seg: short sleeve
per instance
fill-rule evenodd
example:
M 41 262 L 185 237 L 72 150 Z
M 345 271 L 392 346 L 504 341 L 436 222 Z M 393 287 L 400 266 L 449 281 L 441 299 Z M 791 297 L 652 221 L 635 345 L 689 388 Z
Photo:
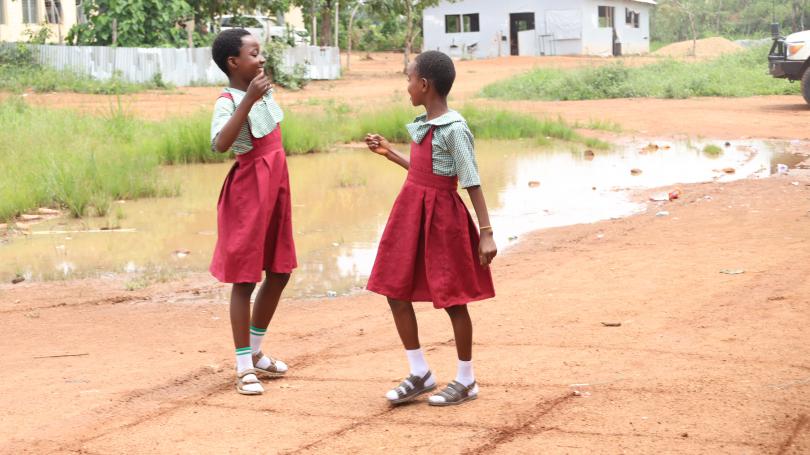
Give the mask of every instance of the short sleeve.
M 447 151 L 451 154 L 459 181 L 460 188 L 467 188 L 480 185 L 481 183 L 474 151 L 474 138 L 466 123 L 462 122 L 454 122 L 443 128 L 444 137 Z
M 216 151 L 214 145 L 217 137 L 222 129 L 234 113 L 234 105 L 232 100 L 225 97 L 220 97 L 215 103 L 210 133 L 211 139 L 211 150 Z

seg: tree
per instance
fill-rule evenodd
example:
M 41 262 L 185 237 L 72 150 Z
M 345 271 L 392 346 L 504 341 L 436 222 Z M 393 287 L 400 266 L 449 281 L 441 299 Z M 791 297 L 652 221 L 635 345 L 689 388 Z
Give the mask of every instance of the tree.
M 437 5 L 441 0 L 371 0 L 367 3 L 379 14 L 394 14 L 399 16 L 404 19 L 405 33 L 405 40 L 403 48 L 403 61 L 404 63 L 403 72 L 406 72 L 409 64 L 415 38 L 421 34 L 422 30 L 422 20 L 425 9 Z M 457 0 L 448 0 L 452 2 Z
M 347 39 L 347 55 L 346 70 L 348 73 L 351 69 L 351 58 L 353 39 L 353 31 L 354 19 L 356 15 L 359 10 L 363 5 L 363 0 L 357 0 L 356 4 L 352 7 L 351 12 L 349 17 Z
M 68 35 L 68 41 L 73 44 L 102 45 L 114 45 L 127 47 L 150 46 L 183 46 L 186 41 L 186 33 L 178 26 L 178 22 L 193 17 L 193 10 L 185 0 L 84 0 L 84 9 L 89 22 L 75 25 Z

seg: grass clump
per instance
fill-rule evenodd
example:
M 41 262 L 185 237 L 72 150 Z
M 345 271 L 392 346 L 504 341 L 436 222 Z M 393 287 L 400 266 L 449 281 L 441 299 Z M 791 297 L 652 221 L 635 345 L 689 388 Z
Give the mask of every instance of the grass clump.
M 703 153 L 704 153 L 711 156 L 718 156 L 723 153 L 723 152 L 722 148 L 716 145 L 712 144 L 707 144 L 703 149 Z
M 767 66 L 768 47 L 756 47 L 751 49 L 724 55 L 712 60 L 694 61 L 667 59 L 648 65 L 630 68 L 620 62 L 593 68 L 566 70 L 541 68 L 485 87 L 482 92 L 485 97 L 502 99 L 577 100 L 648 97 L 665 98 L 683 98 L 707 96 L 732 97 L 763 95 L 799 94 L 798 85 L 775 79 L 768 75 Z
M 157 156 L 143 151 L 134 133 L 139 130 L 132 119 L 125 121 L 122 128 L 111 128 L 110 124 L 122 125 L 121 119 L 84 116 L 69 112 L 29 107 L 19 98 L 0 103 L 0 124 L 5 125 L 0 134 L 0 219 L 7 220 L 31 208 L 46 206 L 66 207 L 75 217 L 84 216 L 92 206 L 98 214 L 107 214 L 112 199 L 154 196 L 161 193 L 155 170 L 159 163 Z

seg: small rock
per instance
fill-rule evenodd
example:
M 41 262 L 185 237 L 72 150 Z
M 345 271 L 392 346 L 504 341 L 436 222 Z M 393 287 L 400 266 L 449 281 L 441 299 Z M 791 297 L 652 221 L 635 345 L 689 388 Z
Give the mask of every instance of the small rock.
M 799 182 L 797 181 L 793 181 L 795 182 L 791 182 L 791 185 L 795 186 L 799 186 Z
M 641 175 L 643 171 L 641 169 L 635 168 L 633 169 L 630 170 L 631 175 L 636 176 Z
M 658 217 L 665 217 L 670 215 L 670 212 L 666 211 L 660 211 L 656 213 L 657 218 Z
M 729 142 L 725 142 L 725 147 L 730 147 L 731 145 L 731 143 Z
M 742 269 L 725 269 L 720 271 L 721 274 L 734 275 L 744 274 L 746 272 Z
M 328 297 L 332 298 L 337 297 L 338 293 L 336 291 L 330 290 L 326 292 L 327 297 Z
M 183 250 L 176 250 L 172 253 L 177 257 L 180 258 L 184 258 L 188 256 L 191 252 L 188 250 Z
M 528 185 L 531 188 L 535 188 L 540 187 L 540 182 L 538 181 L 530 181 L 529 180 Z
M 688 438 L 689 434 L 688 436 L 688 433 L 685 432 L 680 435 L 683 438 Z
M 594 159 L 595 157 L 595 153 L 591 150 L 586 150 L 584 153 L 584 155 L 585 159 L 590 161 Z
M 621 327 L 621 322 L 601 322 L 602 325 L 606 327 Z
M 734 168 L 728 167 L 721 170 L 726 174 L 735 174 L 736 172 L 736 170 Z
M 651 143 L 640 150 L 644 153 L 649 153 L 657 151 L 660 149 L 659 145 L 652 143 Z
M 21 276 L 22 275 L 18 275 L 10 281 L 13 284 L 17 284 L 22 282 L 25 281 L 25 277 Z

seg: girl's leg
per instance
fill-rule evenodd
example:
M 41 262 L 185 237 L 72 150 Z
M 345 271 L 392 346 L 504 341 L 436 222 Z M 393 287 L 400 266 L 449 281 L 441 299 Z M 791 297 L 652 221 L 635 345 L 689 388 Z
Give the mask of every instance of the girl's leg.
M 450 317 L 454 333 L 455 341 L 459 360 L 469 362 L 472 357 L 472 336 L 473 332 L 472 323 L 468 312 L 467 305 L 460 305 L 447 308 L 446 311 Z
M 445 308 L 452 322 L 458 357 L 458 364 L 457 375 L 454 382 L 450 384 L 442 391 L 430 397 L 428 402 L 432 405 L 443 406 L 460 404 L 469 400 L 477 398 L 478 392 L 478 387 L 475 381 L 472 365 L 472 325 L 466 304 Z
M 267 271 L 265 280 L 259 290 L 254 303 L 250 332 L 250 344 L 255 365 L 258 369 L 280 374 L 286 373 L 288 366 L 277 359 L 274 363 L 269 357 L 260 354 L 264 336 L 276 310 L 282 293 L 289 281 L 291 274 L 280 274 Z
M 283 274 L 267 272 L 265 280 L 259 290 L 255 299 L 251 323 L 254 328 L 266 329 L 272 319 L 277 307 L 282 293 L 288 283 L 290 278 L 290 274 Z
M 230 316 L 234 342 L 237 349 L 250 346 L 249 337 L 250 315 L 250 297 L 255 287 L 255 283 L 234 283 L 232 289 L 230 303 Z
M 410 377 L 396 388 L 387 392 L 386 397 L 393 405 L 407 402 L 435 388 L 435 380 L 430 373 L 429 367 L 421 350 L 418 335 L 418 327 L 412 303 L 407 301 L 401 301 L 389 298 L 388 302 L 401 340 L 405 348 L 410 368 Z
M 418 335 L 418 326 L 413 307 L 411 302 L 395 300 L 388 297 L 388 302 L 401 340 L 406 350 L 415 350 L 420 349 L 420 345 Z
M 249 337 L 250 313 L 250 297 L 255 287 L 255 283 L 235 283 L 232 288 L 230 306 L 230 316 L 234 342 L 236 348 L 237 374 L 238 378 L 237 387 L 239 393 L 251 395 L 263 393 L 263 389 L 255 374 L 244 374 L 248 371 L 252 371 L 254 366 L 251 353 Z

